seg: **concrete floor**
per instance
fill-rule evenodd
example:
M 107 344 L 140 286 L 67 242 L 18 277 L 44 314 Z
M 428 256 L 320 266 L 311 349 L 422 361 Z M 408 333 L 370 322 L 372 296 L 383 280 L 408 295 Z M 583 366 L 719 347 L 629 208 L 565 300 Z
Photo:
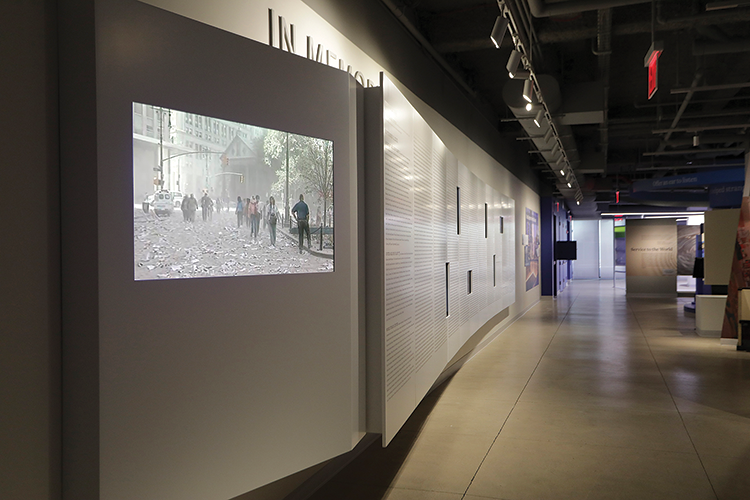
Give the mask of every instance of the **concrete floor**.
M 626 299 L 624 289 L 612 289 L 612 281 L 575 281 L 556 299 L 545 298 L 426 399 L 386 450 L 377 441 L 312 497 L 316 500 L 355 499 L 421 500 L 540 499 L 750 499 L 750 354 L 720 344 L 718 339 L 696 336 L 693 317 L 682 312 L 685 299 Z

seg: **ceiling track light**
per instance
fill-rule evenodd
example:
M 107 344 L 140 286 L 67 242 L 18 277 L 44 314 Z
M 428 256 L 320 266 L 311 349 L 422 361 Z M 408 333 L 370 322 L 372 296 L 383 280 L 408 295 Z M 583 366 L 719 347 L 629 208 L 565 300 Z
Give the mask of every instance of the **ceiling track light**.
M 521 53 L 516 50 L 512 50 L 506 66 L 507 71 L 508 70 L 510 78 L 514 78 L 519 66 L 521 59 Z
M 531 79 L 526 79 L 524 82 L 523 93 L 523 97 L 527 102 L 531 103 L 532 101 L 532 92 L 533 88 Z
M 540 109 L 537 113 L 534 119 L 534 122 L 537 127 L 541 127 L 541 123 L 544 116 L 544 110 Z
M 560 174 L 564 176 L 565 176 L 565 171 L 564 169 L 560 169 Z
M 550 141 L 549 140 L 551 139 L 553 132 L 553 130 L 551 126 L 550 126 L 544 136 L 544 139 L 545 143 Z
M 532 111 L 533 107 L 532 103 L 530 102 L 528 102 L 525 107 L 526 111 Z
M 567 182 L 567 186 L 568 188 L 572 188 L 572 186 L 570 182 Z
M 498 16 L 496 20 L 491 33 L 490 38 L 496 48 L 500 48 L 503 39 L 508 27 L 509 21 L 508 19 L 502 16 Z

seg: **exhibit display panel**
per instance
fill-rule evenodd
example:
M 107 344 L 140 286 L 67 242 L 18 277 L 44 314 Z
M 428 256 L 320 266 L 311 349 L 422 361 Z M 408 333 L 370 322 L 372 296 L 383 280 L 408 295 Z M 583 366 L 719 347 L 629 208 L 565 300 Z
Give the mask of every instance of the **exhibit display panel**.
M 80 192 L 72 182 L 65 187 L 65 197 L 90 200 L 74 220 L 64 213 L 66 238 L 95 255 L 95 265 L 74 255 L 63 264 L 67 275 L 79 278 L 68 287 L 85 287 L 86 300 L 64 303 L 66 318 L 78 327 L 63 334 L 67 338 L 64 379 L 80 381 L 65 388 L 69 411 L 65 415 L 67 487 L 70 497 L 104 499 L 229 499 L 347 452 L 362 438 L 359 366 L 356 128 L 356 81 L 346 73 L 132 0 L 97 0 L 96 15 L 76 22 L 96 35 L 96 51 L 75 53 L 75 67 L 90 65 L 97 92 L 67 91 L 63 99 L 62 127 L 71 137 L 62 156 L 69 178 L 94 179 L 95 191 Z M 142 206 L 144 191 L 177 193 L 177 180 L 199 199 L 203 189 L 225 189 L 212 175 L 253 160 L 276 177 L 254 179 L 249 162 L 241 183 L 225 183 L 230 196 L 249 197 L 274 193 L 281 161 L 286 161 L 286 134 L 313 145 L 324 158 L 328 150 L 335 189 L 331 235 L 336 241 L 336 268 L 313 266 L 310 272 L 245 275 L 253 273 L 188 274 L 203 279 L 161 279 L 184 276 L 170 266 L 161 271 L 169 276 L 134 275 L 134 244 L 139 235 L 134 213 L 149 217 L 154 226 L 169 217 L 179 231 L 192 236 L 164 252 L 169 256 L 181 252 L 216 254 L 220 249 L 210 247 L 199 207 L 195 221 L 184 221 L 176 205 L 170 210 L 152 198 L 147 214 Z M 215 237 L 220 246 L 239 238 L 248 255 L 256 246 L 244 224 L 238 228 L 233 205 Z M 296 235 L 278 223 L 276 248 L 270 248 L 269 229 L 260 225 L 258 238 L 265 254 L 296 248 Z M 322 215 L 331 209 L 324 195 L 302 183 L 287 195 L 290 203 L 304 193 L 313 219 L 320 199 Z M 168 172 L 163 160 L 181 150 L 199 158 L 190 171 L 184 162 L 178 172 Z M 82 108 L 95 110 L 95 134 L 75 134 L 85 118 Z M 133 166 L 149 154 L 150 168 L 144 187 Z M 284 134 L 273 152 L 261 134 Z M 288 256 L 304 266 L 312 258 L 306 249 Z M 225 151 L 230 167 L 226 169 L 211 143 Z M 180 137 L 201 145 L 202 150 L 178 141 Z M 161 227 L 152 236 L 162 238 L 169 228 Z M 140 125 L 140 140 L 134 145 L 134 129 Z M 75 88 L 75 75 L 61 84 Z M 144 121 L 135 123 L 137 103 Z M 160 143 L 173 151 L 160 156 Z M 223 125 L 227 125 L 227 144 L 223 146 Z
M 406 99 L 386 77 L 376 96 L 381 98 L 382 127 L 368 144 L 368 148 L 379 144 L 383 156 L 368 166 L 368 182 L 382 198 L 367 201 L 374 214 L 382 206 L 382 226 L 377 229 L 376 242 L 367 242 L 377 249 L 372 258 L 382 261 L 383 281 L 382 306 L 368 309 L 368 314 L 381 315 L 379 326 L 382 337 L 382 400 L 383 444 L 390 441 L 437 379 L 447 363 L 473 334 L 492 317 L 515 302 L 515 201 L 486 185 L 453 155 Z M 378 335 L 377 331 L 368 330 L 368 335 Z
M 675 219 L 627 219 L 626 224 L 626 279 L 627 293 L 639 295 L 663 295 L 673 296 L 677 294 L 676 286 L 677 268 L 677 228 Z
M 713 210 L 705 212 L 704 261 L 704 283 L 708 285 L 717 285 L 724 286 L 729 284 L 731 275 L 732 261 L 734 257 L 738 223 L 740 219 L 740 209 L 723 209 L 721 210 Z

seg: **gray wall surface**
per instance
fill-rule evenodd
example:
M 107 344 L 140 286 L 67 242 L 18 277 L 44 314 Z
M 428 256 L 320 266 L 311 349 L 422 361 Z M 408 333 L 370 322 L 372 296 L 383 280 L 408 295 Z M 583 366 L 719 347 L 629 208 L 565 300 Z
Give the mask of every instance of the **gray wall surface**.
M 60 347 L 59 180 L 57 158 L 57 88 L 56 19 L 55 2 L 42 0 L 7 0 L 0 3 L 0 105 L 3 112 L 0 139 L 3 160 L 0 169 L 0 185 L 4 186 L 0 204 L 3 220 L 3 232 L 0 247 L 0 325 L 0 467 L 0 498 L 7 500 L 54 500 L 60 498 Z
M 228 498 L 295 473 L 350 450 L 363 435 L 358 382 L 358 265 L 356 187 L 356 89 L 352 78 L 341 72 L 134 1 L 70 1 L 63 4 L 61 98 L 63 197 L 69 208 L 63 212 L 64 354 L 64 454 L 66 499 Z M 336 269 L 330 273 L 145 281 L 133 281 L 132 108 L 134 100 L 334 141 Z M 217 87 L 216 74 L 226 78 Z

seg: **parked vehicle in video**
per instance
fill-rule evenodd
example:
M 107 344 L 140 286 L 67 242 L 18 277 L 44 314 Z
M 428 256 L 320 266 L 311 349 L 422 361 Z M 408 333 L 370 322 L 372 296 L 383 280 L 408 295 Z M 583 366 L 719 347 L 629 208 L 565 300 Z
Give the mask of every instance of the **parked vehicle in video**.
M 151 203 L 151 208 L 157 216 L 170 216 L 174 210 L 174 204 L 172 195 L 169 191 L 163 190 L 154 193 Z
M 173 191 L 172 193 L 171 191 L 173 203 L 174 208 L 180 208 L 183 198 L 183 193 L 177 191 Z

